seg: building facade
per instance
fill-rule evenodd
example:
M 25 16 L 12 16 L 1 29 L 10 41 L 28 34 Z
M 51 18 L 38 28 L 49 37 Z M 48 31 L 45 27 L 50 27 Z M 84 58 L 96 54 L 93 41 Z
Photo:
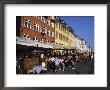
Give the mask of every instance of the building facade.
M 81 39 L 77 34 L 75 37 L 76 44 L 75 42 L 75 47 L 78 52 L 82 52 L 82 46 Z
M 20 31 L 20 37 L 30 40 L 37 41 L 43 43 L 41 42 L 46 43 L 54 43 L 55 37 L 54 31 L 55 27 L 54 18 L 51 16 L 21 16 L 21 20 Z
M 90 53 L 91 51 L 91 49 L 88 43 L 83 39 L 77 35 L 75 37 L 75 46 L 76 50 L 80 53 Z
M 70 47 L 74 49 L 75 49 L 75 45 L 76 41 L 75 38 L 76 40 L 75 35 L 73 29 L 70 27 L 69 26 L 70 32 L 69 30 L 68 42 Z
M 17 16 L 16 19 L 17 23 L 16 24 L 16 34 L 17 36 L 22 38 L 26 40 L 32 40 L 36 42 L 44 43 L 55 44 L 60 46 L 67 47 L 67 49 L 71 49 L 69 48 L 75 49 L 79 52 L 83 53 L 84 52 L 89 52 L 91 50 L 89 44 L 83 39 L 77 35 L 75 35 L 74 31 L 71 27 L 67 25 L 65 21 L 63 20 L 58 16 Z
M 89 46 L 87 42 L 83 39 L 82 40 L 82 48 L 83 52 L 89 52 Z
M 69 46 L 68 38 L 69 36 L 69 30 L 67 26 L 63 21 L 64 20 L 62 20 L 57 16 L 55 16 L 55 44 L 61 45 L 64 46 Z

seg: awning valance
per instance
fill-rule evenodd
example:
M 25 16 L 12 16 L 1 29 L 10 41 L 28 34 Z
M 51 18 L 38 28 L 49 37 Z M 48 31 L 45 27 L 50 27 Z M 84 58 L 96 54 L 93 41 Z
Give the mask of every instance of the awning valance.
M 24 38 L 17 37 L 16 44 L 24 45 L 29 46 L 39 47 L 46 48 L 53 48 L 53 46 L 52 45 L 39 42 L 31 40 L 28 40 Z
M 16 44 L 29 46 L 38 47 L 46 48 L 57 49 L 74 49 L 74 47 L 66 46 L 64 46 L 52 43 L 51 44 L 49 43 L 43 43 L 36 41 L 25 39 L 26 38 L 17 37 L 16 40 Z

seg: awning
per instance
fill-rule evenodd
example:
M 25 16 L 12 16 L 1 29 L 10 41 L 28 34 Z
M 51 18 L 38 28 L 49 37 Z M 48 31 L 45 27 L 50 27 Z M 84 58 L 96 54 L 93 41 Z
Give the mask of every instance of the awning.
M 22 38 L 17 37 L 16 40 L 16 44 L 29 46 L 34 46 L 35 48 L 37 44 L 31 40 L 29 40 Z
M 63 46 L 55 44 L 52 44 L 54 50 L 55 49 L 63 49 Z
M 16 40 L 16 44 L 29 46 L 38 47 L 46 48 L 57 49 L 74 49 L 74 47 L 66 46 L 64 46 L 52 43 L 53 44 L 47 43 L 43 43 L 36 41 L 25 39 L 26 38 L 17 37 Z
M 28 40 L 24 38 L 17 37 L 16 40 L 16 44 L 29 46 L 39 47 L 46 48 L 52 48 L 54 47 L 50 44 L 47 44 L 35 41 L 31 40 Z

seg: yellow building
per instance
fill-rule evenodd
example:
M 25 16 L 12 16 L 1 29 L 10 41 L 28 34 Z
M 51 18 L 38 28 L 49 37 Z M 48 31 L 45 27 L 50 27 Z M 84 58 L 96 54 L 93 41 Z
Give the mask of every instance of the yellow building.
M 62 20 L 58 17 L 56 15 L 55 20 L 55 44 L 61 45 L 64 46 L 69 46 L 68 38 L 69 36 L 69 30 L 67 26 L 63 21 L 64 20 Z
M 70 33 L 70 29 L 68 25 L 62 20 L 58 17 L 56 15 L 55 20 L 55 44 L 57 44 L 63 46 L 69 47 L 71 44 L 69 40 L 70 40 L 69 37 Z M 56 50 L 56 52 L 60 52 L 62 54 L 66 53 L 65 52 L 65 50 Z M 71 37 L 72 39 L 72 36 Z

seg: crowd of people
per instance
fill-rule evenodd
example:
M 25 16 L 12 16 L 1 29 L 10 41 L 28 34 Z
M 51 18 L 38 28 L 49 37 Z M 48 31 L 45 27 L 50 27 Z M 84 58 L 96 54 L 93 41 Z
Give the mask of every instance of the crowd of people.
M 38 74 L 42 74 L 46 73 L 45 74 L 49 72 L 53 72 L 54 73 L 58 71 L 63 71 L 63 72 L 69 67 L 71 67 L 71 69 L 75 69 L 74 65 L 75 63 L 79 63 L 83 62 L 84 63 L 91 62 L 91 66 L 90 73 L 94 73 L 94 55 L 93 53 L 89 54 L 85 54 L 82 53 L 74 55 L 69 54 L 71 55 L 52 55 L 48 56 L 43 54 L 40 55 L 39 64 L 38 64 L 34 66 L 33 65 L 33 69 L 28 71 L 29 72 L 24 72 L 27 73 Z M 19 65 L 20 65 L 22 66 L 16 67 L 18 68 L 17 69 L 18 71 L 19 67 L 23 68 L 21 67 L 23 67 L 22 64 L 22 61 Z

